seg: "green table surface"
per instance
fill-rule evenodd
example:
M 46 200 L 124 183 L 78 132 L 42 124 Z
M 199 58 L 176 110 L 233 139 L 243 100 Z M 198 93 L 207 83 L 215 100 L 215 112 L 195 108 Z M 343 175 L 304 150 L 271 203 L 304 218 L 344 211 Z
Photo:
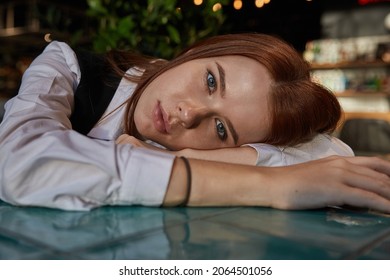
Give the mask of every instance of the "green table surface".
M 242 207 L 226 208 L 165 208 L 131 207 L 105 207 L 88 212 L 69 212 L 50 209 L 30 207 L 14 207 L 0 201 L 0 259 L 90 259 L 94 260 L 119 259 L 175 259 L 196 260 L 215 259 L 221 260 L 238 259 L 296 260 L 309 259 L 317 260 L 338 259 L 390 259 L 390 217 L 359 211 L 330 208 L 306 211 L 285 211 L 263 208 Z

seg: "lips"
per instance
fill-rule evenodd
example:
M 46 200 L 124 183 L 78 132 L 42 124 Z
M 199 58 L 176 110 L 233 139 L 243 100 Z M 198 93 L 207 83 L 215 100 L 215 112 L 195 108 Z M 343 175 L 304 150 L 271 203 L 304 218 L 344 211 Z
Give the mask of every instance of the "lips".
M 166 134 L 168 134 L 170 130 L 170 125 L 168 122 L 168 117 L 164 110 L 162 108 L 160 102 L 158 102 L 153 110 L 152 116 L 154 128 L 161 133 Z

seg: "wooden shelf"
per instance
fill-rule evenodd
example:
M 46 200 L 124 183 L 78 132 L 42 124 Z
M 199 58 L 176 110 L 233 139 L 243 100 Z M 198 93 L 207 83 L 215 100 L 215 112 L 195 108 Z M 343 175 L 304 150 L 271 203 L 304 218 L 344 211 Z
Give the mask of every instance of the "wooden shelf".
M 344 90 L 346 91 L 339 92 L 335 92 L 336 97 L 390 97 L 390 92 L 386 92 L 370 91 L 364 91 L 348 90 Z
M 332 77 L 327 75 L 327 70 L 336 70 L 335 75 L 337 79 L 337 72 L 340 72 L 340 76 L 344 75 L 344 77 L 352 82 L 348 85 L 355 87 L 339 92 L 334 92 L 335 95 L 346 109 L 351 110 L 344 112 L 341 122 L 342 126 L 345 120 L 358 118 L 369 119 L 382 119 L 390 122 L 390 111 L 387 110 L 390 104 L 390 91 L 386 86 L 381 88 L 381 85 L 371 85 L 371 81 L 369 81 L 371 74 L 379 77 L 380 81 L 385 78 L 388 79 L 390 74 L 390 61 L 385 61 L 379 58 L 374 60 L 374 58 L 370 60 L 346 61 L 335 63 L 310 63 L 311 70 L 320 76 L 322 70 L 323 71 L 325 82 L 332 79 Z M 374 111 L 379 108 L 382 111 Z M 367 107 L 364 105 L 367 101 Z M 337 129 L 339 130 L 341 126 Z
M 360 61 L 350 62 L 330 63 L 326 63 L 322 64 L 312 63 L 311 65 L 311 69 L 314 70 L 323 70 L 340 69 L 344 69 L 365 68 L 374 68 L 385 67 L 390 66 L 390 62 L 386 62 L 381 60 L 377 60 L 373 61 Z
M 355 118 L 365 118 L 382 119 L 386 120 L 390 122 L 390 112 L 344 112 L 344 120 Z

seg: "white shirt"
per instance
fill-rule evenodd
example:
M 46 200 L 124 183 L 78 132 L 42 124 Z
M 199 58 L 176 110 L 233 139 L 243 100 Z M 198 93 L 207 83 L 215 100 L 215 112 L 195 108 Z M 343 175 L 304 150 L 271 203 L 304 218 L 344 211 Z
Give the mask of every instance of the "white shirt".
M 135 205 L 158 206 L 162 203 L 170 177 L 174 157 L 167 154 L 126 145 L 116 145 L 114 141 L 122 132 L 122 120 L 124 112 L 124 105 L 100 121 L 89 133 L 87 137 L 71 129 L 70 117 L 74 104 L 74 94 L 81 77 L 80 70 L 75 53 L 66 43 L 52 42 L 46 48 L 43 53 L 34 60 L 23 76 L 19 94 L 8 102 L 5 107 L 6 111 L 0 127 L 0 199 L 15 205 L 25 205 L 51 207 L 72 210 L 86 210 L 105 205 Z M 345 155 L 353 155 L 352 151 L 342 142 L 329 136 L 320 135 L 312 141 L 295 147 L 284 148 L 261 144 L 250 144 L 258 153 L 258 165 L 276 166 L 292 164 L 336 154 Z M 135 85 L 123 78 L 106 112 L 111 112 L 126 100 L 133 92 Z
M 257 150 L 258 155 L 256 165 L 261 166 L 285 166 L 318 159 L 334 155 L 349 156 L 353 156 L 354 154 L 351 148 L 339 139 L 326 134 L 319 134 L 310 141 L 293 147 L 279 147 L 261 143 L 255 144 L 248 144 Z

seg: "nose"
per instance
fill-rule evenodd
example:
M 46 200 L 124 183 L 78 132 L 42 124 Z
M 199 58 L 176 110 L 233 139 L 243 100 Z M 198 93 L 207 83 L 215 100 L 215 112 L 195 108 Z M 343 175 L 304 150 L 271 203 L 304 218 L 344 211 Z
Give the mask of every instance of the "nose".
M 202 120 L 203 119 L 209 115 L 209 111 L 208 109 L 205 105 L 201 104 L 197 104 L 193 102 L 189 101 L 183 101 L 177 104 L 178 116 L 180 122 L 185 128 L 189 128 L 196 127 Z

